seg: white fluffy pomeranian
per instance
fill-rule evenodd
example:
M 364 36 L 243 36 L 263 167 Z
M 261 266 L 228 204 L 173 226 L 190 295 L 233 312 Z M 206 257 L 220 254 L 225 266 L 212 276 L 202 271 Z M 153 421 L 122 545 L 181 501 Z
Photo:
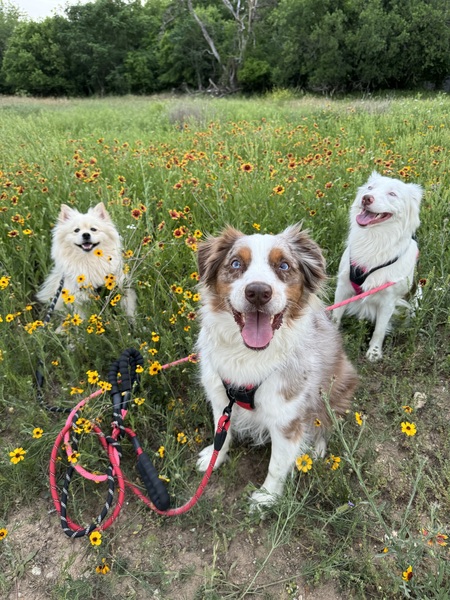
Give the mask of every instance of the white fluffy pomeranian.
M 136 305 L 136 294 L 123 270 L 121 238 L 102 201 L 84 214 L 62 203 L 56 226 L 53 230 L 53 237 L 51 255 L 54 262 L 54 266 L 37 295 L 39 301 L 45 303 L 53 299 L 63 278 L 63 293 L 58 298 L 54 308 L 59 311 L 64 308 L 63 297 L 74 296 L 73 304 L 78 312 L 82 313 L 82 306 L 107 284 L 108 289 L 117 286 L 122 296 L 120 303 L 129 318 L 134 316 Z

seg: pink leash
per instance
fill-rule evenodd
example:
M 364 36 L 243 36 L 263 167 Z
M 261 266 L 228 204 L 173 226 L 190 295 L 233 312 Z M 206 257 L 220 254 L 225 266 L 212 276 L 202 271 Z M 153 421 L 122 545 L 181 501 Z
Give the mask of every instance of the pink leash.
M 362 293 L 351 297 L 338 303 L 332 305 L 325 308 L 326 311 L 330 311 L 340 307 L 356 301 L 383 290 L 395 284 L 397 282 L 388 282 L 384 284 Z
M 198 361 L 198 357 L 195 353 L 188 355 L 188 356 L 166 364 L 161 366 L 161 369 L 164 370 L 171 367 L 186 362 L 190 362 L 195 363 Z

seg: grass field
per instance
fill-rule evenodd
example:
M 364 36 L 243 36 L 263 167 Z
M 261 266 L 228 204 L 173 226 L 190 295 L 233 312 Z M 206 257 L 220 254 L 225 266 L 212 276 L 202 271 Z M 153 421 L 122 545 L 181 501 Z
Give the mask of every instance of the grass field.
M 450 535 L 449 336 L 450 100 L 449 96 L 324 99 L 296 97 L 282 89 L 262 99 L 138 98 L 71 100 L 0 99 L 0 435 L 0 597 L 81 600 L 88 598 L 236 599 L 241 598 L 330 600 L 356 598 L 450 599 Z M 364 357 L 371 330 L 368 324 L 346 319 L 343 329 L 346 348 L 362 379 L 347 419 L 337 423 L 328 451 L 340 461 L 314 460 L 310 471 L 294 473 L 280 502 L 262 519 L 248 512 L 248 493 L 263 482 L 269 449 L 235 446 L 231 461 L 214 474 L 202 500 L 187 515 L 162 519 L 129 494 L 120 517 L 95 546 L 86 538 L 70 540 L 63 533 L 49 493 L 48 464 L 51 448 L 65 418 L 42 409 L 35 396 L 34 373 L 39 360 L 44 360 L 46 403 L 70 408 L 98 386 L 89 383 L 88 371 L 96 371 L 101 380 L 122 349 L 134 346 L 146 359 L 138 403 L 133 402 L 127 417 L 169 487 L 173 505 L 181 505 L 191 496 L 201 479 L 195 468 L 196 455 L 213 437 L 211 417 L 198 381 L 197 366 L 191 362 L 159 372 L 158 366 L 192 353 L 197 333 L 196 246 L 207 233 L 217 234 L 227 222 L 246 232 L 275 233 L 300 220 L 325 251 L 330 278 L 325 303 L 332 301 L 337 267 L 347 233 L 348 211 L 357 189 L 373 170 L 423 185 L 417 278 L 422 281 L 423 299 L 414 321 L 399 324 L 386 341 L 383 361 L 371 365 Z M 103 299 L 91 308 L 98 321 L 67 318 L 63 334 L 56 334 L 57 316 L 47 328 L 39 325 L 46 311 L 33 297 L 50 268 L 51 230 L 63 201 L 83 211 L 103 200 L 123 235 L 126 266 L 135 282 L 139 307 L 135 326 Z M 76 478 L 71 487 L 69 513 L 75 521 L 87 526 L 103 506 L 105 487 Z M 90 469 L 104 471 L 107 461 L 93 434 L 82 434 L 79 461 Z M 84 409 L 87 421 L 101 418 L 106 431 L 112 416 L 107 393 Z M 137 479 L 131 447 L 124 441 L 123 469 L 131 480 Z M 401 422 L 415 423 L 416 435 L 408 436 L 402 432 Z

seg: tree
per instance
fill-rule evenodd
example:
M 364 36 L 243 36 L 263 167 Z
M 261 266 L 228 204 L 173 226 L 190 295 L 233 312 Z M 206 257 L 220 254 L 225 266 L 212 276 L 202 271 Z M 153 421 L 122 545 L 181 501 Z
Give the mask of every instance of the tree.
M 328 92 L 333 90 L 376 89 L 392 87 L 410 89 L 429 81 L 438 86 L 450 72 L 450 6 L 447 0 L 281 0 L 270 16 L 275 35 L 281 40 L 278 51 L 272 54 L 274 78 L 278 85 L 297 86 Z
M 124 75 L 129 91 L 133 93 L 151 93 L 160 89 L 160 83 L 159 79 L 160 71 L 159 56 L 158 52 L 161 35 L 162 25 L 169 1 L 170 0 L 150 0 L 143 8 L 143 12 L 139 19 L 139 27 L 141 31 L 139 35 L 139 47 L 128 51 L 124 60 Z
M 61 17 L 52 17 L 40 22 L 21 22 L 15 29 L 10 39 L 4 57 L 2 70 L 7 84 L 16 92 L 24 92 L 34 95 L 60 95 L 70 93 L 72 89 L 68 79 L 67 63 L 62 48 L 61 36 L 64 29 L 65 20 Z
M 450 0 L 145 0 L 96 0 L 66 7 L 65 17 L 53 17 L 39 23 L 22 22 L 19 11 L 5 0 L 0 0 L 0 91 L 25 92 L 32 94 L 100 94 L 150 93 L 168 88 L 208 90 L 220 93 L 237 91 L 261 92 L 273 86 L 296 87 L 324 92 L 394 88 L 413 89 L 423 85 L 439 87 L 450 72 Z
M 200 13 L 200 8 L 194 6 L 193 0 L 187 0 L 187 5 L 190 13 L 196 22 L 209 49 L 211 54 L 219 66 L 221 73 L 220 83 L 233 92 L 238 86 L 237 73 L 242 66 L 245 58 L 247 47 L 253 36 L 254 26 L 259 16 L 261 0 L 221 0 L 224 21 L 228 22 L 227 33 L 228 47 L 221 52 L 218 42 Z
M 66 47 L 69 64 L 70 75 L 75 83 L 78 92 L 85 94 L 127 93 L 134 76 L 131 67 L 134 62 L 132 53 L 140 51 L 145 29 L 143 19 L 144 11 L 140 0 L 133 0 L 127 3 L 123 0 L 98 0 L 89 3 L 69 6 L 65 10 L 69 26 L 67 33 Z M 130 80 L 125 77 L 128 68 Z
M 274 36 L 279 40 L 279 46 L 272 58 L 274 69 L 274 78 L 279 86 L 308 87 L 311 71 L 315 68 L 316 52 L 312 47 L 310 39 L 313 29 L 319 27 L 329 7 L 330 0 L 281 0 L 270 17 Z
M 160 81 L 163 87 L 192 87 L 201 90 L 209 85 L 209 81 L 221 76 L 221 67 L 207 46 L 203 37 L 199 33 L 198 25 L 184 2 L 173 2 L 165 16 L 166 22 L 163 26 L 163 31 L 159 45 Z M 215 38 L 216 44 L 220 48 L 225 38 L 224 22 L 221 14 L 216 6 L 206 6 L 197 8 L 197 15 Z
M 450 6 L 448 0 L 416 0 L 409 2 L 399 0 L 393 3 L 393 9 L 398 16 L 403 16 L 407 40 L 396 60 L 398 75 L 403 87 L 413 88 L 424 83 L 441 84 L 444 78 L 450 74 Z
M 9 40 L 13 34 L 16 27 L 19 23 L 22 15 L 17 7 L 10 3 L 3 0 L 0 0 L 0 65 L 2 64 L 4 56 Z M 0 70 L 0 93 L 10 91 L 7 86 L 3 72 Z
M 386 86 L 390 73 L 389 65 L 390 61 L 389 55 L 392 51 L 396 54 L 393 44 L 403 44 L 405 39 L 405 33 L 401 31 L 401 25 L 387 13 L 383 6 L 383 0 L 372 0 L 368 2 L 364 0 L 355 0 L 352 18 L 352 26 L 347 37 L 347 46 L 353 49 L 351 87 L 366 90 Z M 383 33 L 380 36 L 380 29 Z

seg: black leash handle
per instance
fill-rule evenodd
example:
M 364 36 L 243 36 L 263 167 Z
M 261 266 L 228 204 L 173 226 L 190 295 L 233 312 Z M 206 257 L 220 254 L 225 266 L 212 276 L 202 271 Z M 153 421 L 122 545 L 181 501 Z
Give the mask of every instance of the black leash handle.
M 122 352 L 117 360 L 111 366 L 107 378 L 112 387 L 110 392 L 113 405 L 113 417 L 114 421 L 121 431 L 122 436 L 125 432 L 122 416 L 122 410 L 126 410 L 128 402 L 131 396 L 131 390 L 139 386 L 140 379 L 139 375 L 136 371 L 137 366 L 143 366 L 144 360 L 141 354 L 135 348 L 130 348 Z
M 113 402 L 114 408 L 118 410 L 125 410 L 129 396 L 128 392 L 139 386 L 140 380 L 139 374 L 136 371 L 137 366 L 143 366 L 144 360 L 139 351 L 134 348 L 129 348 L 123 352 L 117 360 L 111 366 L 107 378 L 112 387 L 110 392 Z M 120 372 L 120 381 L 117 377 Z
M 147 453 L 143 451 L 136 435 L 133 431 L 124 427 L 120 410 L 125 410 L 131 394 L 131 390 L 138 385 L 140 380 L 139 375 L 136 371 L 136 367 L 144 365 L 144 360 L 139 351 L 133 348 L 129 348 L 113 363 L 108 374 L 108 380 L 112 387 L 110 392 L 113 404 L 113 416 L 117 425 L 121 431 L 121 435 L 127 434 L 131 440 L 138 458 L 137 463 L 137 469 L 146 488 L 149 497 L 158 510 L 167 510 L 170 506 L 170 497 L 164 483 L 159 477 L 158 473 Z M 120 383 L 117 377 L 120 372 Z
M 122 391 L 131 391 L 134 386 L 139 384 L 140 379 L 139 375 L 136 371 L 136 366 L 143 366 L 144 360 L 139 351 L 134 348 L 129 348 L 123 352 L 119 359 L 119 367 L 121 375 L 121 385 Z
M 142 450 L 138 439 L 136 435 L 132 435 L 131 439 L 134 448 L 138 456 L 137 467 L 140 476 L 146 488 L 148 496 L 158 510 L 164 511 L 168 510 L 170 506 L 170 498 L 165 484 L 159 477 L 159 475 L 150 458 L 146 452 Z

